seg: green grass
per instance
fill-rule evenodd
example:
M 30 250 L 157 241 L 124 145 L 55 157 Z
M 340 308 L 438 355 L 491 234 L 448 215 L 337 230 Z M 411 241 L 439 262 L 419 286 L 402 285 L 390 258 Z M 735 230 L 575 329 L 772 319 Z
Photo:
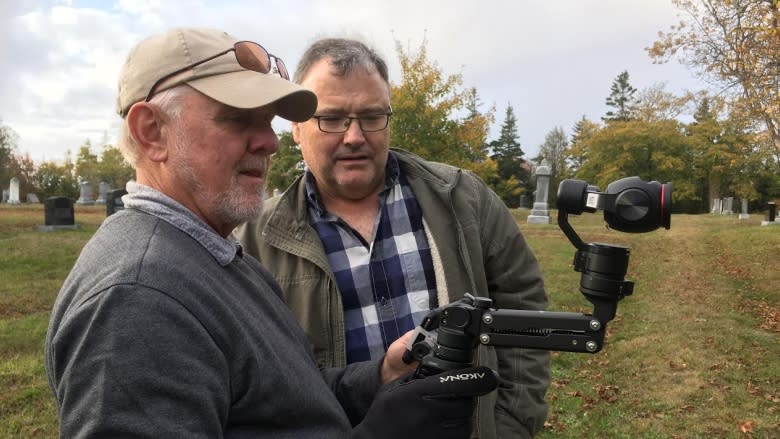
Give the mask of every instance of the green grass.
M 607 230 L 599 214 L 587 214 L 569 219 L 584 242 L 601 242 L 631 247 L 631 255 L 627 278 L 636 281 L 634 294 L 620 301 L 616 319 L 609 323 L 606 347 L 599 354 L 553 353 L 553 381 L 547 395 L 550 408 L 547 425 L 539 438 L 780 438 L 780 227 L 760 227 L 760 214 L 741 221 L 734 216 L 674 215 L 671 229 L 642 234 L 628 234 Z M 43 364 L 43 343 L 49 312 L 61 284 L 84 244 L 105 217 L 105 208 L 76 206 L 76 222 L 82 226 L 79 230 L 40 232 L 35 227 L 43 222 L 42 206 L 0 206 L 0 387 L 0 438 L 57 437 L 55 404 L 47 385 Z M 515 211 L 516 219 L 541 263 L 553 311 L 591 312 L 592 307 L 578 290 L 580 274 L 572 270 L 574 249 L 556 225 L 526 225 L 527 211 Z
M 80 229 L 42 232 L 36 226 L 44 224 L 44 213 L 42 205 L 0 205 L 0 212 L 0 297 L 0 406 L 0 438 L 57 438 L 58 432 L 55 403 L 47 383 L 43 362 L 43 345 L 50 311 L 59 289 L 83 246 L 105 217 L 105 206 L 76 206 L 75 217 Z

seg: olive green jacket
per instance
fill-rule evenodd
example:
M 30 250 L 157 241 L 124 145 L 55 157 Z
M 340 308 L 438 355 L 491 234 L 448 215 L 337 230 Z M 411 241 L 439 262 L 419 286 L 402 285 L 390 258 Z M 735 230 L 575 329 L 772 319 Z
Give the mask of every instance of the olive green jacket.
M 494 300 L 493 308 L 546 309 L 547 300 L 539 267 L 516 222 L 499 197 L 472 173 L 448 165 L 426 161 L 406 151 L 392 149 L 421 207 L 435 266 L 439 304 L 443 305 L 460 299 L 468 292 L 476 296 L 488 296 Z M 303 178 L 298 178 L 283 194 L 267 201 L 263 214 L 255 220 L 235 230 L 245 250 L 259 259 L 277 279 L 287 300 L 307 334 L 322 367 L 342 367 L 346 362 L 344 317 L 340 294 L 318 235 L 308 221 Z M 549 384 L 549 353 L 536 350 L 482 347 L 477 352 L 477 362 L 493 368 L 510 383 L 479 399 L 474 437 L 484 438 L 530 438 L 543 427 L 547 411 L 544 395 Z

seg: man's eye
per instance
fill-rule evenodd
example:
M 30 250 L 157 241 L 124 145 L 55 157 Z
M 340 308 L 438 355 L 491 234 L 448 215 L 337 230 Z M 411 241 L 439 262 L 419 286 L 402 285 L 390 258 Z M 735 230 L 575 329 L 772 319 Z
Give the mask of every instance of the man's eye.
M 379 120 L 382 116 L 378 115 L 369 115 L 365 116 L 361 116 L 360 119 L 366 122 L 375 122 Z
M 325 116 L 321 117 L 320 116 L 320 120 L 326 123 L 337 123 L 343 120 L 345 118 L 334 116 L 331 117 Z

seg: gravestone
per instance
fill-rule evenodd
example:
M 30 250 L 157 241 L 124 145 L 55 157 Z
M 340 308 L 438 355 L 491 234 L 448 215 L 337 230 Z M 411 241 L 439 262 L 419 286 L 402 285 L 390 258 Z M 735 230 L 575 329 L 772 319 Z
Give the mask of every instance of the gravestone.
M 97 200 L 95 200 L 95 204 L 102 205 L 102 204 L 106 204 L 108 191 L 110 190 L 109 184 L 106 182 L 100 182 L 99 185 L 99 192 Z
M 26 197 L 27 203 L 36 204 L 36 203 L 40 203 L 40 201 L 38 197 L 35 193 L 28 193 Z
M 528 216 L 527 221 L 530 224 L 550 224 L 550 219 L 548 205 L 548 199 L 551 171 L 547 161 L 543 160 L 536 172 L 536 182 L 535 201 L 530 215 Z
M 64 229 L 77 229 L 78 225 L 75 222 L 73 203 L 70 198 L 53 196 L 44 200 L 45 225 L 37 227 L 42 231 L 50 231 Z
M 527 208 L 526 204 L 527 202 L 526 198 L 528 197 L 524 194 L 521 194 L 519 200 L 519 208 L 522 209 L 523 209 Z
M 742 200 L 741 198 L 741 212 L 739 215 L 738 219 L 742 220 L 743 219 L 749 219 L 750 216 L 748 212 L 748 199 L 743 198 Z
M 80 196 L 76 203 L 82 205 L 92 205 L 95 203 L 92 197 L 92 188 L 90 183 L 86 181 L 80 182 Z
M 9 194 L 9 198 L 7 202 L 9 204 L 20 204 L 19 191 L 19 180 L 17 177 L 13 177 L 10 181 Z
M 776 221 L 776 202 L 768 202 L 768 206 L 767 219 L 761 222 L 761 226 L 773 225 L 780 225 L 780 222 Z
M 713 200 L 713 205 L 711 211 L 712 214 L 720 214 L 721 212 L 721 200 L 720 198 L 716 198 L 714 199 Z
M 727 197 L 722 201 L 724 201 L 723 208 L 721 213 L 724 215 L 732 215 L 733 213 L 733 197 Z
M 11 192 L 7 189 L 3 189 L 2 192 L 2 203 L 4 204 L 8 202 L 9 196 L 9 192 Z
M 124 209 L 122 196 L 128 193 L 125 189 L 115 189 L 108 191 L 106 198 L 106 215 L 107 217 L 119 211 Z

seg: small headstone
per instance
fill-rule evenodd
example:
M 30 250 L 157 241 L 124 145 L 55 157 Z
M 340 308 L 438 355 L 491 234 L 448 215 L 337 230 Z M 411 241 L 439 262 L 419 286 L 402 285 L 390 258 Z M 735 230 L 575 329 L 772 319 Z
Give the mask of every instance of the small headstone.
M 272 194 L 273 197 L 277 197 L 277 196 L 281 195 L 281 191 L 277 188 L 274 188 Z
M 776 202 L 768 202 L 768 206 L 767 219 L 762 222 L 762 226 L 771 225 L 780 225 L 780 222 L 776 221 Z
M 519 208 L 522 209 L 526 209 L 527 207 L 527 198 L 526 194 L 522 194 L 519 198 Z
M 732 215 L 733 213 L 733 202 L 734 198 L 732 197 L 727 197 L 724 199 L 723 208 L 721 214 L 726 215 Z
M 38 196 L 34 193 L 28 193 L 26 197 L 27 201 L 27 203 L 34 204 L 40 203 Z
M 16 176 L 10 179 L 9 195 L 8 204 L 20 204 L 19 191 L 19 180 Z
M 743 198 L 742 200 L 741 198 L 741 212 L 738 217 L 740 220 L 745 219 L 749 219 L 750 216 L 748 212 L 748 199 Z
M 76 203 L 82 205 L 92 205 L 95 203 L 92 197 L 92 188 L 90 183 L 86 181 L 80 183 L 80 196 Z
M 10 191 L 7 189 L 3 189 L 2 192 L 2 202 L 3 204 L 7 203 L 9 199 L 9 195 Z
M 535 201 L 531 212 L 527 219 L 527 223 L 532 224 L 550 224 L 550 219 L 548 205 L 548 197 L 551 171 L 547 161 L 543 160 L 536 172 L 536 182 Z
M 106 215 L 107 217 L 115 213 L 120 210 L 124 210 L 124 206 L 122 198 L 123 195 L 127 194 L 127 191 L 124 189 L 116 189 L 108 191 L 106 198 Z
M 109 184 L 106 182 L 100 182 L 99 185 L 99 191 L 97 200 L 95 200 L 95 204 L 102 205 L 102 204 L 106 204 L 107 200 L 107 195 L 110 188 Z
M 716 214 L 720 214 L 721 212 L 721 199 L 717 198 L 713 199 L 713 205 L 711 211 L 711 213 Z
M 63 229 L 76 229 L 79 227 L 75 223 L 74 209 L 72 199 L 65 197 L 55 197 L 48 197 L 44 202 L 45 225 L 37 227 L 42 231 L 49 231 Z

